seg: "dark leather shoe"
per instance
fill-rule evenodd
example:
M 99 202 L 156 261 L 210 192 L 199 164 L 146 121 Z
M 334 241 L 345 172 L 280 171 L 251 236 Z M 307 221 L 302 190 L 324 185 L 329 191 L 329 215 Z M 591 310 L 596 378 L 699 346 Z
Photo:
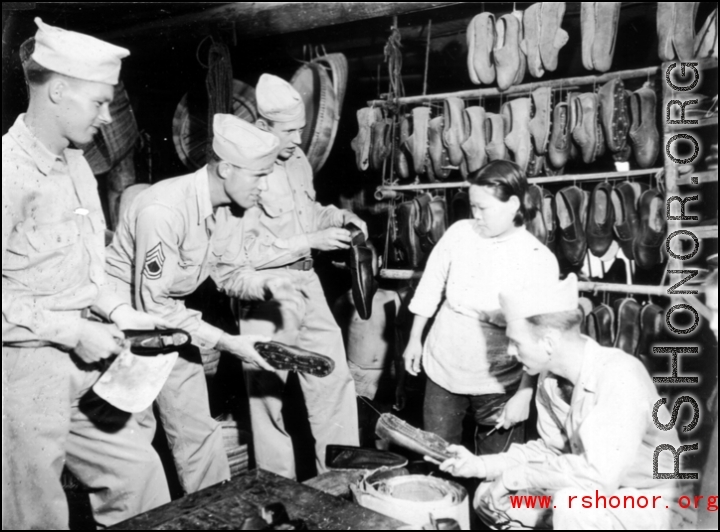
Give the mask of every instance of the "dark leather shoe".
M 662 262 L 662 245 L 666 238 L 666 232 L 665 201 L 663 196 L 656 188 L 642 192 L 638 204 L 638 208 L 640 221 L 639 230 L 633 242 L 633 255 L 638 267 L 648 269 Z
M 547 230 L 545 226 L 545 221 L 542 210 L 543 206 L 543 189 L 537 185 L 529 185 L 527 193 L 528 201 L 535 210 L 535 215 L 532 220 L 526 221 L 526 229 L 538 239 L 541 243 L 546 244 L 547 240 Z
M 588 202 L 587 195 L 579 188 L 574 186 L 561 189 L 556 196 L 556 205 L 560 237 L 560 249 L 571 265 L 577 266 L 582 264 L 586 254 L 587 244 L 584 228 L 587 215 L 587 206 Z
M 665 329 L 665 325 L 664 310 L 659 306 L 651 303 L 642 307 L 640 311 L 640 336 L 637 349 L 635 355 L 640 355 L 651 356 L 653 344 L 661 342 L 663 338 Z
M 609 347 L 613 346 L 614 333 L 613 329 L 614 325 L 614 312 L 612 308 L 605 304 L 600 304 L 594 308 L 587 316 L 586 321 L 587 334 L 602 346 Z
M 630 105 L 631 125 L 629 136 L 632 143 L 636 161 L 641 168 L 647 168 L 653 165 L 659 155 L 660 142 L 659 133 L 657 129 L 655 112 L 656 106 L 656 96 L 654 90 L 644 85 L 642 88 L 632 93 L 629 100 Z
M 571 130 L 569 120 L 570 119 L 569 112 L 568 103 L 564 102 L 560 102 L 555 107 L 553 113 L 552 129 L 548 151 L 549 160 L 552 167 L 559 169 L 564 167 L 568 160 L 570 155 L 571 143 Z
M 626 257 L 631 260 L 634 258 L 633 251 L 633 242 L 639 230 L 639 219 L 636 207 L 637 201 L 635 188 L 629 183 L 625 182 L 614 186 L 611 196 L 613 207 L 615 220 L 614 231 L 621 248 Z
M 335 364 L 333 360 L 329 357 L 294 346 L 290 346 L 277 342 L 257 342 L 254 347 L 257 351 L 270 365 L 279 370 L 290 370 L 308 374 L 319 377 L 324 377 L 330 374 L 334 370 Z
M 601 120 L 604 132 L 607 147 L 613 154 L 624 151 L 627 142 L 627 137 L 630 125 L 630 121 L 626 103 L 625 91 L 623 83 L 621 79 L 615 78 L 602 86 L 599 92 Z
M 417 200 L 411 200 L 400 204 L 396 209 L 397 229 L 397 236 L 394 244 L 399 253 L 401 261 L 410 269 L 417 269 L 421 267 L 426 258 L 426 254 L 421 250 L 420 243 L 420 239 L 416 229 L 420 222 L 420 206 Z
M 464 101 L 456 97 L 449 97 L 444 102 L 444 113 L 443 142 L 447 150 L 451 165 L 459 166 L 463 160 L 463 154 L 461 146 L 466 139 L 464 123 Z
M 629 354 L 634 356 L 637 349 L 640 336 L 640 306 L 636 300 L 632 298 L 625 298 L 615 302 L 615 311 L 617 324 L 616 329 L 617 330 L 614 345 L 614 347 L 618 348 Z
M 448 442 L 439 436 L 433 433 L 423 431 L 414 427 L 397 417 L 391 414 L 382 414 L 379 419 L 376 426 L 376 435 L 383 439 L 424 456 L 428 456 L 436 460 L 441 462 L 446 460 L 452 456 L 447 450 Z
M 591 197 L 589 211 L 586 228 L 586 236 L 590 252 L 597 257 L 603 257 L 610 247 L 614 239 L 613 230 L 615 220 L 614 211 L 611 198 L 612 194 L 612 185 L 606 182 L 602 182 L 595 187 Z
M 374 470 L 382 467 L 389 468 L 398 468 L 406 466 L 408 461 L 405 457 L 391 452 L 375 449 L 341 445 L 331 444 L 326 446 L 326 452 L 325 465 L 330 469 L 363 469 Z
M 431 170 L 429 167 L 427 173 L 431 181 L 435 179 L 446 179 L 450 173 L 450 162 L 448 153 L 443 143 L 442 133 L 444 125 L 444 117 L 439 116 L 430 120 L 428 131 L 428 151 L 431 163 Z
M 123 330 L 125 337 L 130 343 L 130 349 L 131 353 L 141 356 L 153 356 L 166 354 L 177 351 L 187 346 L 191 343 L 191 335 L 182 329 L 165 329 L 163 330 Z
M 429 254 L 445 232 L 447 227 L 446 216 L 446 207 L 445 200 L 440 197 L 431 197 L 429 194 L 416 198 L 419 207 L 419 219 L 416 227 L 416 231 L 419 237 L 421 250 L 425 253 Z
M 557 239 L 557 218 L 555 198 L 549 190 L 543 188 L 542 213 L 544 219 L 546 231 L 546 240 L 545 244 L 551 251 L 555 252 Z
M 453 197 L 451 204 L 451 215 L 452 223 L 462 220 L 471 218 L 471 212 L 468 193 L 464 191 L 458 191 Z
M 374 265 L 376 258 L 373 248 L 368 245 L 363 232 L 353 224 L 348 224 L 345 228 L 350 231 L 352 240 L 349 252 L 348 265 L 351 271 L 352 291 L 353 300 L 359 316 L 364 320 L 370 319 L 372 312 L 372 302 L 376 287 L 374 276 Z

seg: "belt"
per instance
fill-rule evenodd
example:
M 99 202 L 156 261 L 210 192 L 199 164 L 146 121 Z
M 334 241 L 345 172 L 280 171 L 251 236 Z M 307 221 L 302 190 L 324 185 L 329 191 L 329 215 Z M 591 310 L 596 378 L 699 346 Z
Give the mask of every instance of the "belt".
M 297 270 L 304 271 L 309 271 L 313 269 L 314 262 L 312 258 L 305 258 L 290 264 L 280 267 L 281 268 Z

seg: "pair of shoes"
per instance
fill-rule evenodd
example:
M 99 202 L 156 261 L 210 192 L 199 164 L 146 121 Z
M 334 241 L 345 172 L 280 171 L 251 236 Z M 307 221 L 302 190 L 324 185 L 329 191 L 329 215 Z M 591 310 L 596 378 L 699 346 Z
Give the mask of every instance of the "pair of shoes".
M 270 365 L 279 370 L 290 370 L 308 374 L 319 377 L 325 377 L 333 372 L 335 365 L 334 361 L 329 357 L 300 348 L 296 346 L 291 346 L 278 342 L 270 341 L 272 342 L 257 342 L 254 346 L 257 351 Z
M 662 61 L 670 61 L 676 59 L 687 61 L 695 58 L 695 21 L 699 2 L 659 2 L 657 12 L 658 54 Z
M 382 113 L 379 108 L 374 108 L 368 107 L 357 110 L 357 118 L 359 127 L 359 131 L 357 135 L 351 142 L 351 146 L 356 155 L 356 164 L 358 169 L 362 171 L 366 171 L 370 164 L 370 158 L 372 131 L 374 123 L 383 119 Z
M 377 258 L 374 248 L 366 242 L 364 233 L 354 224 L 348 224 L 345 228 L 351 232 L 351 244 L 349 250 L 348 264 L 351 274 L 352 286 L 351 290 L 355 306 L 361 319 L 366 320 L 371 317 L 373 297 L 377 287 L 374 278 L 376 272 Z
M 397 222 L 397 237 L 395 245 L 401 255 L 401 259 L 410 269 L 418 269 L 423 265 L 429 253 L 445 232 L 447 225 L 445 200 L 440 197 L 434 197 L 429 194 L 425 194 L 409 201 L 401 203 L 396 210 Z
M 587 70 L 597 70 L 601 72 L 607 72 L 611 68 L 615 47 L 621 2 L 581 2 L 582 63 Z
M 379 437 L 399 446 L 410 450 L 424 456 L 428 456 L 440 462 L 447 460 L 452 456 L 447 449 L 449 443 L 436 434 L 420 430 L 414 427 L 397 417 L 391 414 L 382 414 L 379 419 L 376 426 L 376 435 Z
M 528 70 L 533 77 L 538 78 L 543 76 L 545 70 L 553 71 L 557 68 L 559 51 L 568 41 L 568 33 L 560 27 L 565 10 L 565 2 L 543 2 L 531 5 L 524 13 L 523 20 L 524 37 L 521 43 L 521 49 L 527 57 Z

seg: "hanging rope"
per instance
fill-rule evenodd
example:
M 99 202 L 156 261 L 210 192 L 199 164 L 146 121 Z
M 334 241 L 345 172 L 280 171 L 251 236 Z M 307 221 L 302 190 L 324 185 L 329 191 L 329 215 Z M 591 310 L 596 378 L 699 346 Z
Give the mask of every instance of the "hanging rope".
M 401 35 L 397 26 L 396 19 L 385 47 L 384 52 L 385 63 L 388 63 L 388 69 L 390 84 L 390 94 L 388 99 L 397 99 L 404 96 L 404 88 L 401 75 L 402 64 L 401 39 Z
M 223 42 L 213 40 L 208 53 L 208 71 L 206 79 L 206 85 L 208 97 L 208 140 L 205 153 L 210 154 L 212 150 L 213 128 L 213 118 L 216 113 L 232 114 L 233 74 L 229 47 Z

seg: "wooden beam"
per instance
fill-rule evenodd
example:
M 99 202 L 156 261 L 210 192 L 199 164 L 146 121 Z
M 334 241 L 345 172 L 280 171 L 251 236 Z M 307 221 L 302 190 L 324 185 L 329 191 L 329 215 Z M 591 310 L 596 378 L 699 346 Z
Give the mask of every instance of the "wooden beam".
M 169 32 L 186 36 L 201 36 L 209 34 L 216 28 L 223 31 L 234 31 L 238 39 L 256 38 L 314 29 L 322 27 L 373 18 L 393 16 L 458 4 L 455 2 L 407 2 L 403 3 L 359 2 L 339 2 L 333 3 L 311 2 L 254 2 L 227 4 L 195 14 L 188 14 L 156 20 L 121 30 L 115 30 L 99 35 L 101 39 L 119 42 L 146 37 L 156 37 L 158 33 Z

